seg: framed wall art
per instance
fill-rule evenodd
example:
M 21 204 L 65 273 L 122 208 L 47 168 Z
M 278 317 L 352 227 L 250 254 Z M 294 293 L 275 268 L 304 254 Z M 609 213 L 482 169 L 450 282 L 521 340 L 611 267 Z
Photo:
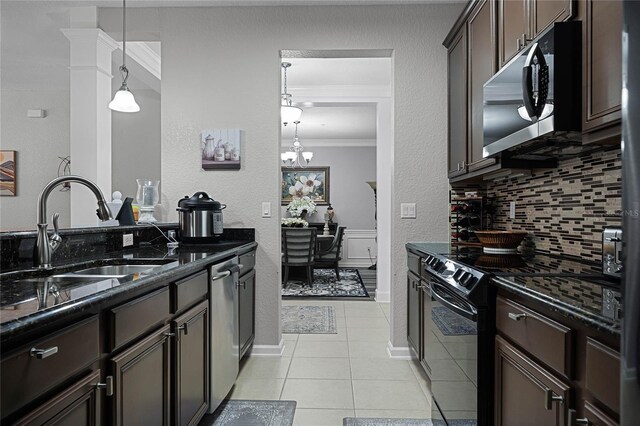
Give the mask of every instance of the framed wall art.
M 0 150 L 0 196 L 16 196 L 16 181 L 17 177 L 16 170 L 16 151 L 12 150 Z
M 206 170 L 227 169 L 241 169 L 240 144 L 240 129 L 222 129 L 208 130 L 204 129 L 201 134 L 202 169 Z
M 330 201 L 329 198 L 330 187 L 329 180 L 329 167 L 309 167 L 302 169 L 295 169 L 284 167 L 282 169 L 281 196 L 281 205 L 287 205 L 293 198 L 301 198 L 305 196 L 309 197 L 312 201 L 318 205 L 328 205 Z

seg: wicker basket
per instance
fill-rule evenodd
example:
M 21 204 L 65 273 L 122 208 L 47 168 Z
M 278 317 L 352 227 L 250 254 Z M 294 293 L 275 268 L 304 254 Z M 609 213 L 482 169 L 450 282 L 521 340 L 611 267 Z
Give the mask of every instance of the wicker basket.
M 509 231 L 488 230 L 484 231 L 473 231 L 485 249 L 504 250 L 515 251 L 522 241 L 529 233 L 525 231 Z

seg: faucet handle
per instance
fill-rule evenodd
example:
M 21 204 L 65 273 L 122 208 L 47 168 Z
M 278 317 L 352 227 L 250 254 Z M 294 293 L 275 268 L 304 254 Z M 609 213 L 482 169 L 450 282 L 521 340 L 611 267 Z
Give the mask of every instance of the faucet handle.
M 59 227 L 58 223 L 59 217 L 59 213 L 55 213 L 52 217 L 52 221 L 54 229 L 54 234 L 49 238 L 52 251 L 55 251 L 60 245 L 62 241 L 62 237 L 59 234 Z

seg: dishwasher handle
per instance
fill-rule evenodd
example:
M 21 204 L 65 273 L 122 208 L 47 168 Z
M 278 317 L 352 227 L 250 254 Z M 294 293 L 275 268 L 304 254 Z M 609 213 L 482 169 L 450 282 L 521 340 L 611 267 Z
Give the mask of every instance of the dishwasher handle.
M 211 278 L 211 281 L 214 281 L 225 278 L 229 276 L 233 273 L 239 272 L 242 265 L 230 265 L 228 269 Z

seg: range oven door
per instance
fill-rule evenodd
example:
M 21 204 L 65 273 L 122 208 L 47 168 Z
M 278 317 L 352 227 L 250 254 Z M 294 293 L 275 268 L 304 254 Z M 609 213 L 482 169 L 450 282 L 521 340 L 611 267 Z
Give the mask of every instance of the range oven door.
M 473 305 L 446 287 L 446 283 L 440 282 L 436 277 L 428 277 L 427 282 L 423 287 L 425 299 L 430 300 L 425 306 L 425 320 L 430 322 L 425 325 L 425 330 L 424 343 L 424 353 L 422 363 L 428 367 L 432 396 L 432 419 L 441 419 L 440 425 L 457 424 L 451 420 L 477 420 L 478 393 L 477 388 L 478 342 L 477 328 L 478 312 Z

